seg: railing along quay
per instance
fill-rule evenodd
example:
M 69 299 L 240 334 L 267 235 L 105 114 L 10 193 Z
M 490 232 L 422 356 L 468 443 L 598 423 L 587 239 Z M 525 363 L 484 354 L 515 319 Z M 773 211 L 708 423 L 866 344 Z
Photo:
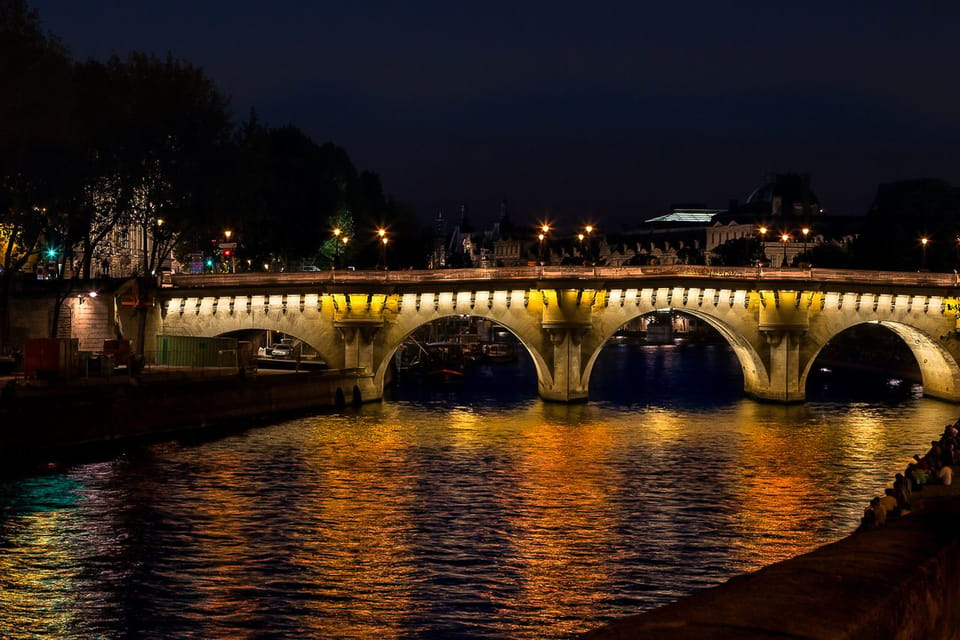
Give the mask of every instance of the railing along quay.
M 382 285 L 386 283 L 405 284 L 451 282 L 557 280 L 630 280 L 661 279 L 666 277 L 757 281 L 768 280 L 834 283 L 860 283 L 876 285 L 918 286 L 956 289 L 959 285 L 957 275 L 952 273 L 902 272 L 800 268 L 723 267 L 692 265 L 662 266 L 590 267 L 572 266 L 537 266 L 430 270 L 368 271 L 336 270 L 317 272 L 253 273 L 188 275 L 175 273 L 164 280 L 164 286 L 176 288 L 241 287 L 269 285 L 352 284 Z

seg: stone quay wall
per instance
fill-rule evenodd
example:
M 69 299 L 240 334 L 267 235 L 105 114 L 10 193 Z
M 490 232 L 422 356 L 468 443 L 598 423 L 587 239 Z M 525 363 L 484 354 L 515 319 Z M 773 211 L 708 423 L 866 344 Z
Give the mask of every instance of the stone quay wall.
M 371 398 L 369 377 L 357 371 L 315 371 L 241 377 L 237 375 L 201 378 L 189 376 L 138 379 L 118 376 L 107 383 L 95 384 L 72 383 L 43 386 L 7 383 L 0 394 L 0 459 L 6 468 L 64 459 L 112 446 L 147 440 L 161 440 L 185 432 L 220 432 L 244 428 L 259 420 L 273 419 L 280 415 L 347 404 L 356 404 Z
M 660 639 L 681 640 L 705 640 L 739 638 L 766 640 L 787 638 L 865 640 L 933 638 L 940 640 L 960 639 L 960 499 L 956 487 L 927 486 L 915 512 L 881 528 L 860 532 L 811 552 L 732 579 L 655 610 L 622 619 L 582 636 L 586 640 Z

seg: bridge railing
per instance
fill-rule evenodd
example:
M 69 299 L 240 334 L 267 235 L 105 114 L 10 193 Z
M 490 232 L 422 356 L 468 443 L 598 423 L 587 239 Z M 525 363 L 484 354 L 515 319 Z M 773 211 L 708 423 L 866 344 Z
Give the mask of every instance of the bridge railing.
M 619 267 L 597 266 L 532 266 L 458 269 L 385 271 L 356 271 L 346 270 L 311 272 L 216 274 L 197 275 L 173 274 L 169 279 L 169 286 L 186 288 L 205 287 L 236 287 L 279 284 L 294 285 L 353 283 L 357 284 L 463 282 L 494 280 L 637 280 L 670 277 L 709 278 L 739 280 L 790 280 L 810 282 L 863 283 L 915 286 L 959 287 L 957 274 L 824 269 L 814 268 L 774 268 L 689 265 L 664 265 L 660 266 L 625 266 Z

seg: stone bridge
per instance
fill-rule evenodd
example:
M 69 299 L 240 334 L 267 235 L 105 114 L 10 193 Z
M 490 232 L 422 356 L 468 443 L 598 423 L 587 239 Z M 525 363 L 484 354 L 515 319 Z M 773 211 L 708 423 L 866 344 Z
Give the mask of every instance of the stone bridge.
M 466 315 L 491 320 L 511 331 L 526 348 L 536 367 L 539 394 L 546 400 L 567 402 L 587 400 L 591 373 L 602 346 L 619 328 L 635 318 L 661 310 L 682 311 L 711 325 L 729 342 L 742 367 L 745 393 L 755 398 L 783 402 L 804 401 L 806 379 L 817 356 L 826 343 L 845 329 L 864 323 L 880 323 L 900 337 L 917 358 L 925 395 L 960 402 L 960 331 L 956 283 L 953 274 L 869 272 L 804 269 L 758 270 L 753 268 L 679 267 L 542 267 L 386 272 L 332 272 L 281 274 L 224 274 L 204 276 L 173 276 L 167 285 L 154 292 L 156 304 L 148 311 L 144 333 L 147 352 L 155 335 L 216 336 L 250 330 L 278 330 L 312 345 L 333 368 L 361 368 L 367 373 L 364 401 L 382 397 L 385 374 L 398 347 L 418 327 L 444 317 Z

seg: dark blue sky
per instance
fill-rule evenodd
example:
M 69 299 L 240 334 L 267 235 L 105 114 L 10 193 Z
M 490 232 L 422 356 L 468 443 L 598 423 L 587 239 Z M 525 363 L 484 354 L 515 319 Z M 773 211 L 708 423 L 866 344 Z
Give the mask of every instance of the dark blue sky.
M 924 176 L 941 177 L 960 185 L 960 86 L 958 82 L 960 4 L 954 2 L 812 2 L 792 4 L 753 1 L 660 3 L 612 2 L 443 2 L 163 1 L 32 0 L 46 28 L 63 39 L 77 59 L 138 50 L 175 55 L 204 68 L 231 100 L 238 120 L 254 106 L 269 125 L 296 124 L 318 142 L 332 141 L 346 148 L 358 167 L 380 173 L 386 192 L 415 205 L 422 217 L 453 216 L 459 203 L 467 203 L 476 222 L 494 219 L 499 200 L 508 198 L 517 222 L 547 216 L 572 225 L 589 218 L 611 227 L 665 213 L 671 202 L 699 202 L 723 208 L 731 198 L 743 200 L 766 172 L 808 172 L 827 213 L 864 213 L 879 182 Z

